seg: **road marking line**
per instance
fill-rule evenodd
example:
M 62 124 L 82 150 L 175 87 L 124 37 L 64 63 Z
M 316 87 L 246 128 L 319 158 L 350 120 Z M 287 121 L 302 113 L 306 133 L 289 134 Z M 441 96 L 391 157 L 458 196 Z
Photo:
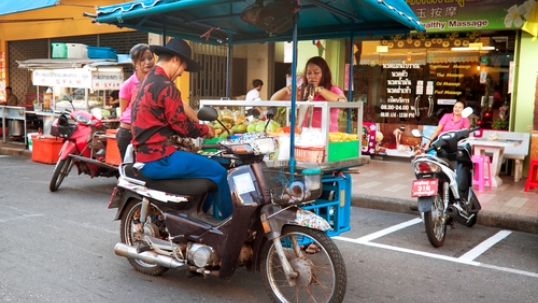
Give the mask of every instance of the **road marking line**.
M 359 239 L 353 239 L 337 236 L 331 238 L 343 241 L 351 242 L 368 246 L 380 248 L 394 251 L 407 253 L 417 255 L 438 259 L 459 263 L 471 264 L 472 263 L 479 263 L 477 262 L 465 262 L 461 261 L 456 258 L 448 256 L 420 251 L 416 250 L 397 247 L 389 245 L 372 242 L 366 242 Z
M 365 243 L 384 236 L 397 231 L 413 225 L 422 222 L 421 218 L 416 218 L 409 221 L 398 224 L 382 230 L 360 238 L 356 239 L 357 243 Z
M 488 250 L 496 244 L 511 234 L 511 231 L 503 230 L 486 240 L 481 243 L 463 255 L 458 258 L 464 262 L 466 261 L 472 261 L 482 254 Z
M 460 264 L 480 267 L 495 270 L 516 274 L 527 276 L 535 278 L 538 278 L 538 273 L 524 271 L 511 268 L 501 267 L 482 263 L 474 261 L 461 260 L 458 258 L 437 254 L 430 253 L 416 250 L 408 249 L 372 242 L 359 242 L 358 239 L 354 239 L 337 236 L 331 238 L 333 239 L 360 244 L 367 246 L 380 248 L 383 249 L 412 254 L 427 257 L 446 261 Z

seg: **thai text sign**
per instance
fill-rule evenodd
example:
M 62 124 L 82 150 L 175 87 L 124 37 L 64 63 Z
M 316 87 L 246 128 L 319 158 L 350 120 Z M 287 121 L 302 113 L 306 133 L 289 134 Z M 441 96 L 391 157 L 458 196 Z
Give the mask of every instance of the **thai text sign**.
M 87 88 L 93 90 L 119 90 L 123 82 L 123 73 L 121 70 L 115 71 L 108 71 L 80 69 L 37 69 L 32 71 L 32 84 L 36 86 L 46 86 L 53 87 L 55 86 L 77 88 Z

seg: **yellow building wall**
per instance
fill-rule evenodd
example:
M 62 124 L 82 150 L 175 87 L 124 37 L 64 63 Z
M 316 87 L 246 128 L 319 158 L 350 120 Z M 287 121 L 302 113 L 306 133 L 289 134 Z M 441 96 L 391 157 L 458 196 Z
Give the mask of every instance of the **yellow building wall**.
M 83 13 L 95 14 L 94 6 L 103 6 L 117 4 L 119 0 L 92 0 L 90 6 L 87 0 L 70 0 L 69 5 L 63 4 L 53 7 L 24 12 L 2 16 L 0 16 L 0 52 L 6 52 L 6 60 L 8 60 L 7 55 L 7 46 L 9 41 L 39 39 L 60 37 L 92 35 L 135 31 L 131 29 L 121 29 L 113 25 L 92 23 L 92 18 L 83 16 Z M 185 73 L 184 75 L 176 80 L 176 85 L 182 93 L 183 100 L 188 103 L 190 77 L 189 73 Z M 147 43 L 160 45 L 162 40 L 158 41 L 160 36 L 152 35 Z

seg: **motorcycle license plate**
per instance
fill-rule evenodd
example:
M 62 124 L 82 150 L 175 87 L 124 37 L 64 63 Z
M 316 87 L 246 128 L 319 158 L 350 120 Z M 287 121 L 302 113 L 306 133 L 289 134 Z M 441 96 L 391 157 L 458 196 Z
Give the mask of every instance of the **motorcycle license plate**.
M 438 179 L 434 178 L 430 179 L 428 179 L 414 180 L 412 184 L 411 195 L 412 197 L 416 197 L 433 196 L 437 195 L 438 185 Z

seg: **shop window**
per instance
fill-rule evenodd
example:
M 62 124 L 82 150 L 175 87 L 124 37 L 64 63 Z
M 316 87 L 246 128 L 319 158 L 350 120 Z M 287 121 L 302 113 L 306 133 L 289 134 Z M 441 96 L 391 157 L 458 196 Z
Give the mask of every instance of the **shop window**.
M 514 34 L 486 36 L 476 32 L 466 33 L 443 33 L 406 36 L 397 35 L 374 41 L 361 41 L 355 56 L 353 99 L 366 103 L 364 121 L 397 125 L 405 124 L 422 125 L 437 125 L 440 118 L 444 113 L 451 112 L 453 104 L 458 100 L 463 100 L 475 110 L 476 120 L 482 128 L 490 128 L 500 124 L 494 122 L 502 117 L 510 103 L 510 94 L 508 94 L 509 66 L 513 58 L 513 47 L 509 47 Z M 510 118 L 505 114 L 505 120 Z

